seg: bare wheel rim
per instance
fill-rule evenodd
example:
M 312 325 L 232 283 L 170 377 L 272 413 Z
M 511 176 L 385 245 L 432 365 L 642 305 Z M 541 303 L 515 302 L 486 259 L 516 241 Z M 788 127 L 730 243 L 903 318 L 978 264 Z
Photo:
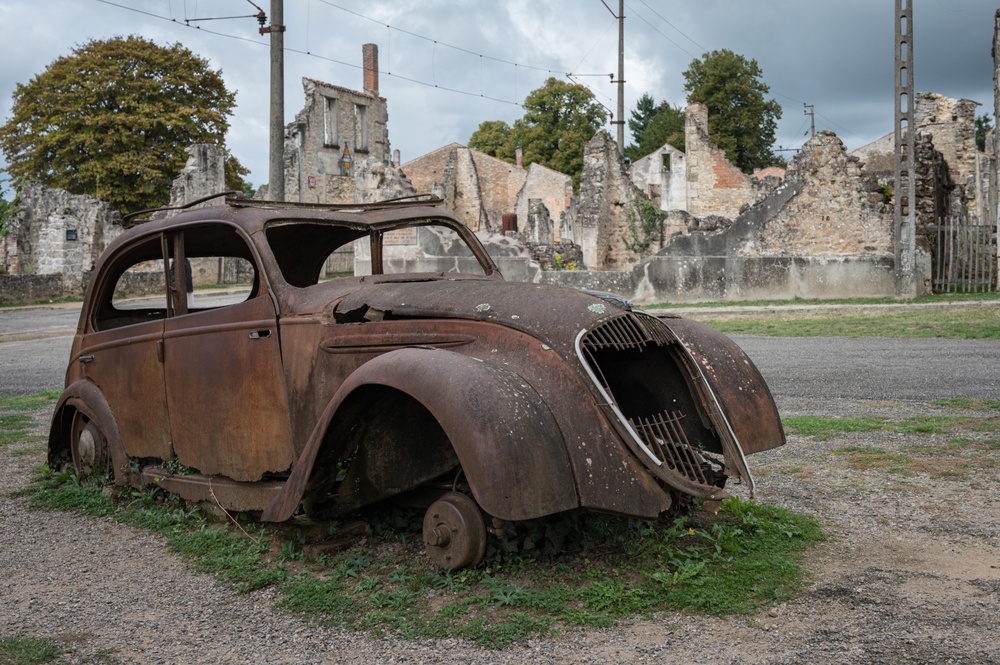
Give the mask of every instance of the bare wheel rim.
M 97 424 L 81 412 L 77 411 L 73 418 L 70 443 L 73 465 L 77 473 L 81 478 L 102 481 L 106 480 L 110 477 L 111 469 L 111 462 L 106 438 Z
M 426 512 L 423 524 L 423 536 L 427 553 L 437 566 L 454 570 L 477 565 L 485 554 L 486 534 L 485 523 L 478 506 L 473 500 L 464 494 L 456 492 L 449 492 L 433 503 Z

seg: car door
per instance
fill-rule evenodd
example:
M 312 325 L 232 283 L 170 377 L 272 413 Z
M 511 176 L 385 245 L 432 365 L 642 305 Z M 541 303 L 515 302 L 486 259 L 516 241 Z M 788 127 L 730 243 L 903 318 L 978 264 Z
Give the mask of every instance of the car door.
M 131 457 L 173 459 L 164 386 L 162 335 L 168 313 L 163 239 L 158 233 L 124 247 L 105 266 L 97 280 L 95 295 L 90 302 L 80 351 L 75 361 L 81 365 L 82 377 L 98 386 L 110 406 L 127 453 Z
M 175 271 L 174 314 L 164 325 L 164 366 L 167 404 L 173 445 L 179 462 L 208 475 L 220 474 L 241 481 L 256 481 L 269 472 L 287 471 L 293 460 L 287 395 L 282 368 L 276 313 L 257 260 L 236 228 L 220 225 L 190 228 L 171 237 L 171 262 Z M 207 282 L 220 288 L 184 296 L 182 286 L 189 271 L 194 273 L 194 286 Z M 238 284 L 228 284 L 229 272 Z

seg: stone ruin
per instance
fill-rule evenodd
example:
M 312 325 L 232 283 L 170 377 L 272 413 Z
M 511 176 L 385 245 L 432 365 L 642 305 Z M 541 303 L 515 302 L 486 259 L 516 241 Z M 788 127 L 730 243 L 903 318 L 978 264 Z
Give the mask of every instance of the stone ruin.
M 672 300 L 876 296 L 894 295 L 892 134 L 848 154 L 840 140 L 831 132 L 818 132 L 791 161 L 786 171 L 771 169 L 749 176 L 740 172 L 710 140 L 706 108 L 694 104 L 686 110 L 685 152 L 667 145 L 627 166 L 607 132 L 600 132 L 587 144 L 579 194 L 574 196 L 570 177 L 539 165 L 511 164 L 455 143 L 400 165 L 398 152 L 390 156 L 387 103 L 378 93 L 377 48 L 365 45 L 365 90 L 355 91 L 304 78 L 305 105 L 285 131 L 286 199 L 322 203 L 364 203 L 429 192 L 480 236 L 508 279 L 608 290 L 641 302 Z M 119 231 L 116 213 L 99 201 L 33 185 L 21 193 L 21 211 L 12 216 L 0 247 L 3 299 L 37 300 L 79 293 L 100 252 Z M 916 102 L 918 252 L 926 259 L 932 250 L 927 228 L 943 217 L 972 217 L 995 224 L 998 195 L 995 156 L 975 151 L 975 103 L 922 92 Z M 193 146 L 189 161 L 172 188 L 171 205 L 223 190 L 222 157 L 207 146 Z M 327 268 L 335 272 L 352 269 L 354 258 L 350 252 Z M 9 275 L 30 276 L 37 282 L 29 288 L 13 287 Z M 927 259 L 918 267 L 927 291 L 930 267 Z

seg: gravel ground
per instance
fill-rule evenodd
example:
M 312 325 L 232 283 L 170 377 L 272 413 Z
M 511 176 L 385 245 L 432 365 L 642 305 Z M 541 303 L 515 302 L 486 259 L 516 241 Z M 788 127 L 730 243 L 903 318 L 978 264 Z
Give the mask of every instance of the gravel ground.
M 206 575 L 194 573 L 155 536 L 101 520 L 95 521 L 60 513 L 30 512 L 9 493 L 28 484 L 32 467 L 43 461 L 42 451 L 11 455 L 25 444 L 0 448 L 0 572 L 5 579 L 0 590 L 0 636 L 23 635 L 54 638 L 64 644 L 68 663 L 517 663 L 969 663 L 1000 663 L 1000 482 L 995 451 L 992 469 L 969 480 L 938 480 L 850 470 L 833 450 L 848 444 L 876 445 L 892 451 L 905 444 L 948 440 L 940 435 L 850 434 L 823 443 L 792 435 L 786 447 L 750 458 L 758 479 L 758 499 L 818 516 L 830 538 L 810 551 L 805 562 L 811 580 L 801 597 L 750 616 L 722 619 L 672 613 L 625 622 L 611 629 L 572 632 L 557 639 L 533 641 L 500 651 L 485 651 L 458 640 L 407 642 L 312 626 L 271 608 L 276 596 L 271 589 L 240 596 Z M 783 415 L 886 415 L 894 419 L 926 414 L 955 415 L 922 402 L 881 402 L 798 398 L 778 400 Z M 1000 417 L 1000 413 L 968 412 L 973 417 Z M 45 413 L 38 413 L 40 432 L 47 426 Z

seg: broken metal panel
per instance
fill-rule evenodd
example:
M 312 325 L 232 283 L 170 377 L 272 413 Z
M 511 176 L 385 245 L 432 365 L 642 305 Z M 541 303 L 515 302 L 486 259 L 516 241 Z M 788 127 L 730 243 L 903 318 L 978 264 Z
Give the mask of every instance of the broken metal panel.
M 680 340 L 697 363 L 717 400 L 743 453 L 747 455 L 778 447 L 786 443 L 785 435 L 774 399 L 764 379 L 752 361 L 738 345 L 725 335 L 700 322 L 679 318 L 666 318 L 664 322 Z
M 235 305 L 168 319 L 164 333 L 165 357 L 165 381 L 171 432 L 178 461 L 209 475 L 221 474 L 240 481 L 259 480 L 265 473 L 287 471 L 294 459 L 288 415 L 288 402 L 280 355 L 277 323 L 269 298 L 257 297 Z
M 110 405 L 115 406 L 115 419 L 129 455 L 137 457 L 152 457 L 169 460 L 173 458 L 167 414 L 161 347 L 164 320 L 156 320 L 94 333 L 86 336 L 79 352 L 70 362 L 82 367 L 83 377 L 98 387 Z M 127 403 L 128 408 L 120 408 Z
M 239 482 L 220 476 L 209 476 L 202 474 L 172 474 L 162 467 L 147 467 L 139 474 L 143 485 L 156 485 L 189 501 L 196 502 L 208 502 L 220 506 L 229 511 L 261 511 L 273 498 L 283 485 L 281 481 Z

